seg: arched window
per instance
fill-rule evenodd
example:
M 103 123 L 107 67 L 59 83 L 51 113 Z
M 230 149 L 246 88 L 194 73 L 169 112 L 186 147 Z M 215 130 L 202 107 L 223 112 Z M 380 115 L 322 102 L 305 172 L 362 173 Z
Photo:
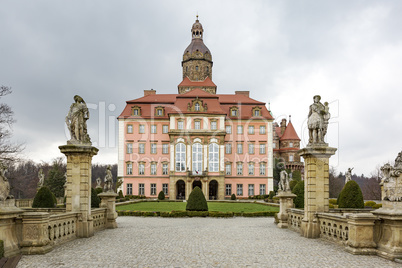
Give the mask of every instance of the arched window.
M 202 150 L 202 146 L 200 143 L 196 143 L 192 145 L 192 168 L 193 174 L 201 174 L 202 172 L 202 167 L 203 157 Z
M 196 111 L 200 111 L 200 105 L 197 101 L 197 103 L 195 103 L 194 110 Z
M 179 172 L 184 172 L 186 169 L 186 148 L 185 144 L 181 143 L 178 143 L 176 146 L 176 162 L 175 160 L 176 166 L 176 171 Z
M 219 148 L 218 144 L 214 143 L 211 143 L 209 146 L 209 166 L 208 171 L 211 172 L 218 172 L 219 170 Z

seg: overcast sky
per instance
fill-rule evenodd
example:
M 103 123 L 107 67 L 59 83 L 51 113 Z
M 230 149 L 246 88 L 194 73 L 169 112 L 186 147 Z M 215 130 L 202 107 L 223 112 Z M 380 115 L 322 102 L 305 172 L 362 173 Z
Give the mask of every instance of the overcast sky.
M 192 40 L 190 30 L 197 13 L 204 28 L 204 42 L 211 51 L 213 59 L 213 80 L 218 87 L 218 94 L 232 94 L 237 90 L 249 90 L 252 98 L 269 103 L 276 120 L 292 115 L 292 122 L 302 140 L 302 145 L 306 144 L 306 119 L 313 96 L 317 94 L 330 103 L 331 123 L 328 130 L 329 145 L 338 148 L 338 153 L 329 161 L 338 171 L 345 172 L 348 167 L 355 167 L 354 173 L 368 175 L 380 164 L 394 159 L 402 149 L 402 114 L 401 110 L 402 90 L 402 1 L 295 1 L 113 1 L 53 0 L 43 1 L 2 0 L 0 11 L 0 84 L 12 87 L 13 94 L 0 100 L 11 105 L 15 113 L 14 140 L 26 143 L 24 157 L 39 162 L 62 156 L 57 146 L 67 143 L 64 119 L 75 94 L 81 95 L 90 108 L 89 133 L 93 142 L 100 150 L 93 163 L 117 163 L 117 136 L 109 135 L 109 128 L 117 125 L 116 118 L 124 108 L 126 101 L 143 96 L 143 90 L 153 88 L 159 93 L 176 93 L 182 77 L 181 61 L 184 50 Z

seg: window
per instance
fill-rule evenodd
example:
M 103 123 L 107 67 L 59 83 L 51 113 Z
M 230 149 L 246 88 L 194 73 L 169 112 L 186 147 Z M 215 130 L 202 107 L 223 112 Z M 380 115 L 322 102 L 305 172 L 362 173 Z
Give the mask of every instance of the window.
M 145 125 L 139 125 L 139 133 L 141 134 L 145 133 Z
M 165 195 L 168 195 L 168 185 L 169 184 L 165 183 L 163 184 L 162 185 L 162 189 Z
M 157 133 L 157 126 L 155 125 L 151 125 L 151 133 L 153 134 Z
M 232 126 L 228 125 L 224 128 L 226 128 L 226 132 L 227 134 L 231 134 L 232 132 Z
M 289 145 L 289 147 L 293 147 L 293 142 L 290 142 Z
M 211 121 L 211 130 L 216 130 L 217 128 L 217 121 Z
M 178 143 L 176 146 L 176 171 L 179 172 L 184 172 L 186 169 L 186 148 L 185 144 L 181 143 Z
M 249 196 L 253 196 L 254 194 L 254 184 L 249 184 L 248 187 L 248 194 Z
M 260 126 L 260 129 L 259 134 L 266 134 L 266 126 Z
M 145 188 L 143 183 L 139 183 L 139 189 L 138 194 L 140 195 L 144 195 L 145 191 Z
M 236 108 L 231 108 L 230 113 L 231 116 L 238 116 L 238 109 Z
M 131 143 L 127 143 L 126 153 L 129 154 L 133 153 L 133 144 Z
M 227 154 L 231 154 L 232 152 L 232 144 L 230 143 L 226 143 L 225 146 L 225 153 Z
M 252 115 L 256 117 L 262 116 L 261 115 L 261 107 L 254 107 L 252 110 Z
M 237 152 L 238 154 L 242 154 L 243 152 L 243 144 L 241 143 L 237 143 Z
M 294 156 L 293 155 L 289 155 L 289 162 L 293 162 L 294 160 Z
M 201 122 L 199 121 L 195 121 L 194 124 L 194 129 L 199 130 L 201 129 Z
M 150 195 L 156 195 L 156 184 L 155 183 L 151 183 L 150 186 L 151 186 L 150 189 Z
M 132 183 L 127 183 L 126 188 L 126 195 L 132 195 Z
M 265 175 L 266 173 L 266 164 L 264 163 L 260 163 L 260 175 Z
M 144 175 L 145 171 L 145 167 L 144 163 L 140 163 L 139 166 L 139 175 Z
M 145 143 L 140 143 L 139 146 L 139 154 L 144 154 L 145 152 Z
M 132 163 L 130 162 L 131 163 L 126 163 L 126 171 L 127 175 L 132 175 L 133 171 L 132 167 Z
M 162 131 L 164 134 L 168 133 L 169 127 L 168 129 L 168 125 L 163 125 L 162 127 Z
M 262 144 L 258 145 L 260 146 L 260 154 L 265 154 L 266 152 L 266 144 Z
M 157 171 L 156 167 L 157 167 L 156 163 L 151 163 L 151 175 L 156 175 L 156 169 Z
M 209 166 L 208 171 L 213 172 L 218 172 L 219 170 L 219 148 L 218 144 L 214 143 L 213 143 L 209 145 Z
M 237 194 L 238 196 L 242 196 L 243 194 L 243 184 L 237 184 Z
M 192 145 L 192 168 L 193 174 L 198 174 L 202 173 L 202 167 L 203 157 L 202 150 L 202 146 L 200 143 L 196 143 Z
M 243 134 L 243 126 L 239 125 L 238 127 L 237 125 L 237 134 Z
M 260 116 L 260 110 L 254 110 L 254 116 Z
M 276 148 L 276 143 L 274 141 L 273 146 L 273 148 Z
M 178 128 L 179 130 L 183 130 L 184 128 L 184 121 L 178 121 Z
M 164 154 L 168 154 L 169 152 L 169 144 L 165 143 L 166 144 L 162 144 L 162 153 Z
M 249 143 L 248 146 L 248 153 L 250 154 L 254 154 L 254 144 L 253 143 Z
M 231 175 L 231 173 L 232 165 L 229 163 L 228 162 L 225 166 L 225 174 L 227 175 Z
M 168 164 L 166 163 L 165 162 L 162 166 L 162 174 L 164 175 L 168 175 Z
M 156 154 L 157 152 L 157 144 L 155 143 L 151 143 L 151 154 Z
M 238 164 L 237 162 L 237 175 L 243 175 L 243 163 L 239 162 Z
M 229 184 L 226 184 L 225 187 L 226 191 L 225 189 L 225 195 L 227 196 L 231 196 L 232 192 L 232 187 L 231 186 L 233 185 Z
M 156 110 L 156 115 L 159 116 L 163 116 L 164 114 L 164 108 L 162 107 L 157 107 Z
M 138 106 L 134 106 L 132 109 L 132 114 L 135 116 L 139 116 L 140 114 L 140 108 Z
M 133 125 L 129 124 L 131 125 L 127 125 L 127 133 L 132 134 L 133 132 Z
M 250 175 L 254 175 L 254 167 L 255 167 L 253 162 L 249 162 L 251 163 L 248 163 L 248 174 Z
M 267 194 L 266 193 L 266 185 L 264 184 L 260 184 L 260 193 L 258 194 L 263 195 Z
M 200 111 L 200 105 L 197 101 L 197 103 L 195 103 L 194 108 L 195 111 Z
M 248 134 L 254 134 L 254 126 L 250 125 L 252 126 L 248 126 Z

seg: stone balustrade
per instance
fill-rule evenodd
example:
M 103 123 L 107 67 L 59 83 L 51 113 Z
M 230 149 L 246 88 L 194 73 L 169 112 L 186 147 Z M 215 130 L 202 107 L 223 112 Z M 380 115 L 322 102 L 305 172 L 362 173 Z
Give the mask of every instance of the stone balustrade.
M 78 219 L 78 214 L 70 212 L 67 213 L 52 215 L 49 217 L 48 230 L 48 237 L 50 241 L 54 244 L 58 244 L 66 242 L 72 240 L 76 238 L 76 226 Z
M 33 199 L 16 199 L 15 202 L 16 207 L 23 208 L 30 208 L 32 207 Z
M 349 237 L 349 228 L 348 221 L 345 215 L 340 214 L 328 213 L 316 213 L 319 220 L 320 230 L 320 237 L 330 241 L 338 243 L 345 246 L 347 244 Z
M 301 232 L 301 223 L 304 215 L 304 211 L 305 210 L 292 208 L 287 210 L 288 216 L 288 228 L 294 231 Z
M 96 232 L 101 230 L 106 229 L 106 220 L 107 222 L 106 216 L 106 212 L 107 214 L 106 208 L 100 208 L 98 209 L 92 209 L 93 225 L 94 231 Z

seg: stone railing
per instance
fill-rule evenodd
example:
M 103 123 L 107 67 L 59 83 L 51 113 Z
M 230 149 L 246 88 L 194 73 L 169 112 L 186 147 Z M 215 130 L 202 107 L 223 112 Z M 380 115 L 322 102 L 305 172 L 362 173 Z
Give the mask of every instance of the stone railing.
M 93 227 L 95 232 L 98 231 L 105 229 L 106 229 L 106 208 L 101 208 L 97 209 L 92 209 L 91 213 L 93 218 Z
M 347 245 L 349 238 L 349 226 L 347 217 L 345 215 L 332 213 L 316 213 L 319 220 L 320 230 L 320 237 L 333 242 L 336 242 L 343 245 Z
M 33 199 L 16 199 L 15 202 L 16 207 L 25 208 L 30 208 L 32 207 Z
M 53 242 L 53 244 L 58 244 L 75 239 L 76 237 L 76 226 L 78 219 L 78 214 L 73 212 L 58 214 L 54 215 L 50 215 L 48 225 L 48 236 L 49 240 Z
M 300 232 L 301 232 L 301 222 L 303 218 L 304 214 L 304 210 L 291 208 L 287 210 L 288 214 L 288 228 L 295 231 Z

